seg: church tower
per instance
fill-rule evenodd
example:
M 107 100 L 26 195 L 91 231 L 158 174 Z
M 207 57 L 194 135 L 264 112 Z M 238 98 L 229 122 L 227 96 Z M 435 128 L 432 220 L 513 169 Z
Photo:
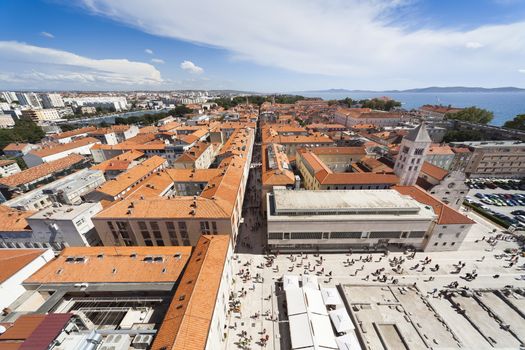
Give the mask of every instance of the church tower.
M 426 153 L 432 141 L 426 129 L 424 122 L 422 122 L 419 126 L 409 132 L 402 140 L 397 158 L 395 163 L 394 170 L 395 174 L 400 178 L 400 185 L 408 186 L 415 185 L 425 158 Z

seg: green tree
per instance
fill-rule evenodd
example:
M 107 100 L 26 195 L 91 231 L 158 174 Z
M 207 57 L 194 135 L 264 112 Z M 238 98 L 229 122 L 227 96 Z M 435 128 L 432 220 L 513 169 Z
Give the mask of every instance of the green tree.
M 443 141 L 446 143 L 451 142 L 474 141 L 486 140 L 486 136 L 483 132 L 475 130 L 449 130 L 445 135 Z
M 525 114 L 521 114 L 519 115 L 518 115 L 513 119 L 505 122 L 503 126 L 506 128 L 520 130 L 525 130 Z
M 447 113 L 446 116 L 447 119 L 452 119 L 469 122 L 480 124 L 486 124 L 490 122 L 494 118 L 493 112 L 483 109 L 472 106 L 472 107 L 465 108 L 457 112 L 453 113 Z
M 176 109 L 171 110 L 169 114 L 171 114 L 175 117 L 185 117 L 183 116 L 192 112 L 192 110 L 185 105 L 178 105 L 174 108 Z M 161 117 L 160 119 L 162 119 Z
M 13 142 L 34 143 L 40 142 L 41 139 L 45 136 L 45 132 L 38 125 L 31 121 L 27 120 L 17 120 L 15 126 L 11 129 L 0 129 L 0 148 L 4 148 L 8 144 Z

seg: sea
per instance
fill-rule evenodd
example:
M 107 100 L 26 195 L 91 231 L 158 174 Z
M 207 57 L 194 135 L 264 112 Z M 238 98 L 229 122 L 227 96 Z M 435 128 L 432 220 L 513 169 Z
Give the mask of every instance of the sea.
M 378 92 L 297 92 L 297 94 L 306 97 L 318 97 L 325 100 L 342 99 L 349 97 L 356 100 L 387 96 L 402 103 L 402 107 L 407 110 L 416 109 L 425 104 L 432 104 L 451 105 L 457 107 L 467 107 L 474 106 L 494 112 L 494 118 L 490 124 L 498 126 L 504 125 L 505 121 L 513 119 L 517 114 L 525 114 L 525 91 L 518 92 L 459 92 L 455 93 L 399 92 L 394 93 Z

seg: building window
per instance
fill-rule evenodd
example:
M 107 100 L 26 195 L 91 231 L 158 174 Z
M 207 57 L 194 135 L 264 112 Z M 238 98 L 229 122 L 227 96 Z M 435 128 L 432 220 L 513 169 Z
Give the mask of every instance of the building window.
M 210 222 L 212 223 L 212 231 L 214 235 L 218 234 L 217 225 L 218 224 L 214 221 Z
M 210 227 L 209 222 L 205 221 L 201 221 L 200 224 L 200 229 L 202 234 L 204 234 L 209 235 L 211 231 L 210 232 Z
M 424 151 L 424 149 L 422 148 L 417 148 L 414 153 L 416 155 L 422 155 Z
M 175 227 L 173 222 L 166 222 L 166 226 L 170 240 L 172 245 L 176 246 L 179 245 L 178 239 L 176 234 Z
M 438 236 L 438 238 L 442 238 L 443 234 L 444 233 L 439 233 Z
M 183 241 L 183 244 L 186 245 L 190 245 L 189 237 L 188 235 L 187 226 L 185 222 L 178 222 L 179 232 Z

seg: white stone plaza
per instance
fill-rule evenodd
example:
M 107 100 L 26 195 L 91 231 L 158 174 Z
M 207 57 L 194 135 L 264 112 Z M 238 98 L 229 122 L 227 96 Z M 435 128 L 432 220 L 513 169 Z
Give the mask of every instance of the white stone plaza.
M 509 249 L 518 248 L 518 243 L 513 235 L 505 234 L 503 230 L 474 213 L 462 211 L 476 222 L 458 251 L 448 252 L 391 252 L 387 254 L 359 252 L 334 254 L 284 254 L 278 255 L 244 254 L 252 249 L 254 253 L 261 250 L 259 246 L 243 247 L 243 253 L 236 254 L 235 267 L 235 282 L 232 287 L 235 304 L 230 310 L 225 349 L 291 349 L 289 320 L 286 314 L 285 297 L 280 281 L 284 275 L 316 276 L 320 287 L 337 287 L 352 309 L 348 311 L 351 315 L 365 348 L 442 349 L 462 348 L 467 349 L 519 349 L 525 340 L 525 297 L 514 290 L 525 287 L 525 258 L 509 253 Z M 261 242 L 260 238 L 240 237 L 245 242 Z M 254 235 L 260 235 L 265 230 L 256 228 Z M 378 328 L 376 333 L 372 332 L 372 326 Z M 382 311 L 372 313 L 376 308 Z

